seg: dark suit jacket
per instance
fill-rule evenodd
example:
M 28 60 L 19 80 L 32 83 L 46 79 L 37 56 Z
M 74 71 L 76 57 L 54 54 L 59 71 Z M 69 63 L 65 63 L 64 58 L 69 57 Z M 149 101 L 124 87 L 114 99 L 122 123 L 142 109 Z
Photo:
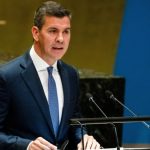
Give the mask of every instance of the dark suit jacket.
M 80 116 L 78 108 L 79 89 L 78 80 L 78 75 L 75 69 L 59 60 L 58 63 L 58 67 L 59 71 L 62 81 L 64 93 L 64 105 L 62 117 L 58 134 L 56 138 L 55 138 L 53 130 L 47 101 L 40 81 L 37 73 L 28 52 L 26 54 L 13 60 L 7 64 L 0 68 L 0 150 L 8 150 L 6 149 L 15 150 L 25 150 L 27 147 L 30 141 L 35 139 L 40 136 L 59 147 L 64 141 L 68 139 L 77 142 L 80 140 L 80 129 L 78 128 L 71 129 L 69 125 L 69 119 Z

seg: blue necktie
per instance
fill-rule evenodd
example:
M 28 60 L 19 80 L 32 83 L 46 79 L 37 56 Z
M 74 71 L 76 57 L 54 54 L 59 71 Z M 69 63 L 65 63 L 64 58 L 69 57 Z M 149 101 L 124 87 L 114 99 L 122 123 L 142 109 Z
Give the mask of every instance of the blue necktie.
M 56 87 L 55 81 L 52 75 L 53 67 L 48 67 L 47 69 L 49 74 L 48 81 L 48 92 L 49 108 L 52 122 L 55 135 L 56 137 L 57 135 L 57 134 L 59 126 L 59 114 L 58 103 L 58 99 Z

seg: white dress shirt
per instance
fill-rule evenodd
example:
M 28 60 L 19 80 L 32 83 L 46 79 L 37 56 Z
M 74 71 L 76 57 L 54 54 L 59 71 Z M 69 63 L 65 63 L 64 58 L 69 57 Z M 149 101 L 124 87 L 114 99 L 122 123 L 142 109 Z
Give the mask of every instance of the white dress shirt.
M 33 45 L 30 51 L 30 55 L 37 72 L 39 76 L 44 92 L 47 99 L 48 102 L 48 74 L 47 67 L 49 67 L 49 65 L 40 57 L 38 55 L 35 51 Z M 62 113 L 64 102 L 64 97 L 62 84 L 60 76 L 58 70 L 57 66 L 57 62 L 56 60 L 55 64 L 51 65 L 53 66 L 53 70 L 52 74 L 54 79 L 56 83 L 57 93 L 58 97 L 59 113 L 59 122 L 61 121 Z

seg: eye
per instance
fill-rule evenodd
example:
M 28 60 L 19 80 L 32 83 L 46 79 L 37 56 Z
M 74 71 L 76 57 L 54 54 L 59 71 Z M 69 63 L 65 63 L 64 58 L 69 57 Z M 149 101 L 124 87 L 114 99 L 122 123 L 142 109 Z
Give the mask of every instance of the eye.
M 70 33 L 70 29 L 68 29 L 64 31 L 65 34 L 69 34 Z
M 47 32 L 52 33 L 56 33 L 58 31 L 55 29 L 51 29 Z

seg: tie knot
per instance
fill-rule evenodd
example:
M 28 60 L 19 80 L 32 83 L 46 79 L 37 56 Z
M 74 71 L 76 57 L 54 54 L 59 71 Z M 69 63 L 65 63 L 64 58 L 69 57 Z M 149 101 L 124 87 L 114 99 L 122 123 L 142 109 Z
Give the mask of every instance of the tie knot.
M 53 67 L 51 66 L 47 68 L 49 75 L 52 75 Z

